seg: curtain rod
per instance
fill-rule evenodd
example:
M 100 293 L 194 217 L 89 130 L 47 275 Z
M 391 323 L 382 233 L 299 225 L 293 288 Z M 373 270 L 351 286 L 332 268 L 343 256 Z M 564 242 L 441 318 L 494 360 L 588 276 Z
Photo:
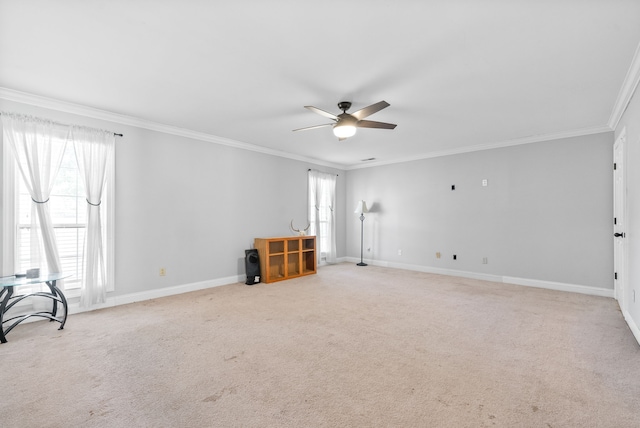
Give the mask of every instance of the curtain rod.
M 312 171 L 311 167 L 310 169 L 309 167 L 308 171 Z M 334 174 L 337 176 L 339 176 L 339 174 Z
M 17 113 L 15 114 L 17 115 L 27 117 L 32 117 L 36 119 L 43 120 L 59 125 L 66 126 L 82 126 L 80 125 L 73 125 L 59 122 L 48 119 L 44 119 L 39 117 L 28 115 Z M 117 137 L 123 137 L 123 133 L 117 133 L 113 132 L 113 135 Z M 14 114 L 0 111 L 0 115 L 5 115 L 10 114 L 8 115 Z M 96 129 L 98 128 L 87 127 L 89 126 L 83 126 L 86 128 Z

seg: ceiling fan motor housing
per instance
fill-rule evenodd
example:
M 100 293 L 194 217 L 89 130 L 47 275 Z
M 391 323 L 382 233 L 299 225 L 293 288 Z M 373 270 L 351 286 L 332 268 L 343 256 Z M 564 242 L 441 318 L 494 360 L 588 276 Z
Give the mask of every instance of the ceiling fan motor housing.
M 351 107 L 352 103 L 347 101 L 343 101 L 338 103 L 338 107 L 345 112 Z
M 351 115 L 345 112 L 343 112 L 337 116 L 338 120 L 335 126 L 337 125 L 340 126 L 357 126 L 358 119 L 357 119 Z

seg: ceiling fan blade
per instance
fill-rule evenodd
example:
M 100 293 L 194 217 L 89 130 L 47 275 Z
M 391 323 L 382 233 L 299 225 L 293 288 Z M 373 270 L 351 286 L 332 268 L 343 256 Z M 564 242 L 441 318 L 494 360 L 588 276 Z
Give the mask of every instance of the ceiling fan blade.
M 385 101 L 381 101 L 371 105 L 355 112 L 350 115 L 360 120 L 363 119 L 391 105 Z
M 313 106 L 305 106 L 305 108 L 316 113 L 334 120 L 338 120 L 337 116 L 333 114 L 320 109 Z
M 335 124 L 331 123 L 330 124 L 326 124 L 318 125 L 307 127 L 296 129 L 293 130 L 293 132 L 298 131 L 309 130 L 324 127 L 328 126 L 332 126 Z
M 389 129 L 394 129 L 397 125 L 395 124 L 380 122 L 365 120 L 361 120 L 359 121 L 358 121 L 356 126 L 362 128 L 368 128 Z

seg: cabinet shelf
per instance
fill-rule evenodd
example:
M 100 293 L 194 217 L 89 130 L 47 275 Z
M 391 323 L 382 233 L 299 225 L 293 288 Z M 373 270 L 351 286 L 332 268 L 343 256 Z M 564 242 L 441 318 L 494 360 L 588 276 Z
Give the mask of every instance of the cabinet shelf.
M 297 236 L 295 237 L 255 238 L 254 243 L 255 248 L 258 250 L 259 256 L 262 280 L 267 283 L 288 279 L 305 275 L 315 274 L 317 270 L 316 255 L 316 236 Z

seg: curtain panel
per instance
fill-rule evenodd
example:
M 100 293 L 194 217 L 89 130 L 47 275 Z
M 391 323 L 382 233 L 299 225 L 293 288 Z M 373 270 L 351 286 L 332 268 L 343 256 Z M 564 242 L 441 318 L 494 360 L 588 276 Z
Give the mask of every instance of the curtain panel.
M 49 121 L 27 116 L 2 113 L 3 136 L 4 142 L 9 144 L 11 151 L 14 155 L 21 175 L 33 201 L 33 210 L 37 214 L 32 216 L 32 236 L 32 259 L 39 263 L 45 262 L 36 255 L 40 254 L 39 247 L 43 247 L 48 272 L 57 273 L 61 271 L 61 264 L 53 226 L 48 203 L 62 159 L 66 146 L 69 131 L 68 127 Z M 34 237 L 39 241 L 33 244 Z
M 83 255 L 84 276 L 81 288 L 80 306 L 85 307 L 106 302 L 106 293 L 107 283 L 102 221 L 100 207 L 106 182 L 107 167 L 115 146 L 115 135 L 111 132 L 81 127 L 72 127 L 69 139 L 73 142 L 79 169 L 84 180 L 87 206 L 87 220 L 85 244 Z
M 308 175 L 309 217 L 309 221 L 311 225 L 310 234 L 315 235 L 318 247 L 318 251 L 316 251 L 319 265 L 324 255 L 326 263 L 336 263 L 336 235 L 335 212 L 336 190 L 336 175 L 313 170 L 309 170 Z

